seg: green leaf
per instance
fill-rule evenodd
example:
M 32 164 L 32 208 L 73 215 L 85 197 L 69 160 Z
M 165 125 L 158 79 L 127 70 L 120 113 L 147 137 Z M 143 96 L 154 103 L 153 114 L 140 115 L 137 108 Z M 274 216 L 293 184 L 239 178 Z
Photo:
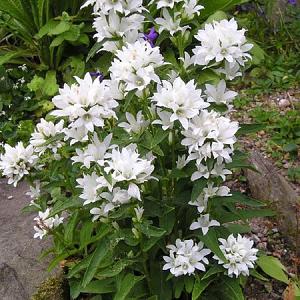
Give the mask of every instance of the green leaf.
M 93 229 L 94 225 L 94 223 L 90 220 L 85 220 L 80 231 L 80 245 L 88 245 L 89 241 L 90 242 Z
M 67 244 L 71 244 L 73 241 L 75 226 L 76 228 L 79 212 L 80 211 L 75 211 L 71 216 L 65 228 L 64 237 L 64 239 Z
M 106 239 L 99 242 L 97 247 L 92 255 L 91 261 L 90 262 L 83 277 L 82 284 L 83 288 L 85 288 L 93 278 L 97 271 L 98 267 L 100 263 L 108 252 L 110 247 L 110 243 Z
M 218 265 L 215 265 L 213 266 L 207 271 L 206 272 L 202 278 L 200 279 L 203 280 L 209 278 L 209 277 L 218 273 L 220 273 L 224 272 L 224 268 L 222 266 Z
M 285 268 L 277 258 L 270 256 L 260 256 L 256 263 L 265 273 L 271 277 L 288 284 L 289 280 Z
M 4 64 L 9 63 L 12 59 L 20 57 L 31 57 L 32 55 L 32 51 L 28 50 L 18 50 L 14 51 L 12 50 L 8 52 L 8 53 L 0 55 L 0 66 Z
M 214 12 L 219 10 L 224 11 L 228 10 L 235 6 L 236 5 L 243 3 L 248 2 L 247 0 L 202 0 L 201 5 L 205 6 L 203 11 L 201 11 L 201 16 L 203 17 L 207 17 L 214 13 Z
M 179 299 L 183 291 L 184 287 L 184 280 L 180 279 L 178 281 L 177 279 L 174 283 L 175 288 L 174 295 L 176 299 Z
M 214 21 L 220 21 L 224 19 L 227 19 L 227 14 L 224 12 L 219 10 L 217 11 L 210 16 L 208 18 L 205 23 L 212 23 Z
M 194 282 L 194 277 L 189 276 L 185 276 L 184 279 L 185 291 L 186 289 L 187 293 L 191 293 L 193 290 L 194 284 L 195 280 Z
M 133 263 L 133 261 L 129 260 L 118 260 L 120 261 L 112 262 L 114 263 L 110 266 L 102 270 L 99 270 L 99 271 L 96 276 L 97 278 L 101 278 L 101 277 L 105 278 L 109 277 L 113 277 L 119 274 L 129 265 Z
M 198 179 L 200 180 L 194 181 L 191 197 L 191 200 L 192 202 L 196 201 L 197 198 L 201 193 L 206 186 L 207 185 L 207 181 L 203 179 Z
M 206 235 L 205 236 L 201 236 L 199 237 L 202 242 L 216 255 L 222 260 L 225 262 L 227 261 L 224 255 L 219 246 L 219 242 L 215 231 L 213 228 L 210 228 L 210 229 Z
M 243 292 L 239 284 L 239 279 L 233 279 L 226 277 L 225 277 L 222 283 L 219 288 L 220 288 L 220 293 L 221 291 L 224 298 L 224 300 L 244 300 L 244 297 Z
M 293 152 L 298 150 L 298 145 L 293 143 L 288 143 L 290 144 L 287 144 L 283 146 L 283 150 L 286 152 Z
M 109 279 L 104 279 L 106 280 L 96 280 L 89 283 L 85 288 L 81 288 L 81 292 L 85 293 L 96 294 L 104 294 L 111 293 L 115 291 L 115 287 L 113 283 L 113 280 Z
M 71 26 L 70 23 L 64 21 L 60 21 L 57 25 L 49 29 L 51 30 L 48 31 L 48 35 L 58 35 L 65 32 L 69 30 Z
M 81 271 L 86 269 L 90 263 L 92 258 L 92 255 L 89 255 L 87 256 L 71 268 L 68 273 L 67 277 L 70 278 L 74 277 L 77 273 Z
M 56 202 L 51 211 L 49 217 L 52 217 L 66 210 L 73 208 L 78 208 L 82 207 L 82 201 L 80 200 L 76 197 L 71 197 L 73 198 L 63 198 L 63 200 L 61 201 Z
M 144 224 L 140 224 L 140 228 L 143 234 L 144 233 L 146 236 L 151 237 L 162 237 L 166 232 L 166 230 L 158 227 L 142 223 Z
M 49 96 L 54 96 L 58 91 L 59 87 L 57 83 L 56 76 L 56 71 L 51 70 L 46 73 L 46 76 L 43 84 L 43 88 L 42 91 L 44 95 Z
M 133 274 L 129 273 L 123 278 L 113 299 L 114 300 L 126 300 L 127 298 L 127 297 L 132 289 L 139 281 L 143 280 L 144 276 L 134 276 Z
M 262 281 L 269 281 L 269 279 L 268 279 L 259 273 L 254 269 L 251 269 L 250 271 L 250 275 Z
M 257 124 L 253 123 L 255 124 L 241 124 L 239 129 L 236 135 L 238 136 L 242 135 L 246 135 L 252 133 L 257 133 L 257 132 L 262 130 L 266 128 L 266 125 L 264 124 Z
M 194 286 L 192 294 L 192 300 L 196 300 L 200 299 L 201 294 L 205 291 L 205 290 L 215 279 L 216 278 L 211 278 L 203 279 L 203 278 L 200 280 L 196 280 Z
M 249 225 L 235 224 L 225 224 L 226 228 L 231 232 L 229 233 L 247 233 L 251 231 L 251 227 Z

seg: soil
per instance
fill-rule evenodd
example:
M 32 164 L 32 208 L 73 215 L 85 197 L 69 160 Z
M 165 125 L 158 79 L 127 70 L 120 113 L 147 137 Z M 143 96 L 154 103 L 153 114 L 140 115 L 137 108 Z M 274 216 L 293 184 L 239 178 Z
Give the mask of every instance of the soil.
M 290 244 L 287 238 L 280 231 L 276 218 L 258 218 L 251 220 L 250 225 L 252 230 L 249 236 L 254 242 L 257 248 L 264 251 L 267 255 L 271 255 L 279 258 L 287 270 L 290 276 L 294 276 L 300 273 L 300 255 L 295 246 Z M 254 122 L 247 112 L 252 108 L 262 106 L 267 110 L 278 110 L 282 116 L 288 111 L 300 106 L 300 90 L 296 89 L 281 93 L 277 93 L 270 95 L 259 95 L 254 97 L 252 101 L 248 106 L 236 111 L 232 112 L 231 117 L 241 123 L 241 124 Z M 300 149 L 296 159 L 290 159 L 289 155 L 285 154 L 280 161 L 273 158 L 269 148 L 267 146 L 267 141 L 271 138 L 270 134 L 265 131 L 261 131 L 256 134 L 239 139 L 239 146 L 246 151 L 251 151 L 255 150 L 261 152 L 264 156 L 273 161 L 279 173 L 285 177 L 295 191 L 300 195 L 300 182 L 291 181 L 288 175 L 288 169 L 292 167 L 300 167 Z M 287 285 L 275 280 L 271 280 L 267 282 L 263 282 L 253 278 L 249 278 L 245 290 L 245 298 L 248 300 L 274 300 L 285 299 L 284 295 Z M 246 181 L 240 181 L 244 178 L 243 173 L 238 173 L 228 184 L 232 190 L 238 190 L 251 196 L 248 186 Z

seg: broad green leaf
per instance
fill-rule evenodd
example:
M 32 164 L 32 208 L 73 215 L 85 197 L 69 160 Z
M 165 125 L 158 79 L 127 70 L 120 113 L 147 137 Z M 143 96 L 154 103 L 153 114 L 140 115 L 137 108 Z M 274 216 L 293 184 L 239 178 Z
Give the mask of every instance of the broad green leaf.
M 80 245 L 88 245 L 89 241 L 90 243 L 92 232 L 94 227 L 94 223 L 90 220 L 84 220 L 82 227 L 80 230 Z
M 108 252 L 110 247 L 109 241 L 105 239 L 99 242 L 97 247 L 93 253 L 92 256 L 91 260 L 86 270 L 82 280 L 82 287 L 84 288 L 90 283 L 97 271 L 98 267 L 100 263 Z
M 109 279 L 105 279 L 103 280 L 95 280 L 89 283 L 85 288 L 81 288 L 81 292 L 83 293 L 98 294 L 104 294 L 111 293 L 115 291 L 115 287 L 113 283 L 113 280 Z
M 288 284 L 289 280 L 286 271 L 285 267 L 282 264 L 277 258 L 270 256 L 260 256 L 256 263 L 265 273 L 271 277 Z
M 58 35 L 65 32 L 69 30 L 71 26 L 70 23 L 64 21 L 60 21 L 57 25 L 49 29 L 51 30 L 48 31 L 48 35 Z
M 201 295 L 205 290 L 215 279 L 216 278 L 211 278 L 203 279 L 203 278 L 200 280 L 196 280 L 193 289 L 192 296 L 192 300 L 196 300 L 201 299 Z
M 152 225 L 146 224 L 141 224 L 140 226 L 141 230 L 146 236 L 153 237 L 162 237 L 166 232 L 166 230 L 162 228 L 157 227 Z
M 187 293 L 191 293 L 193 291 L 194 283 L 195 282 L 194 277 L 190 276 L 185 276 L 184 279 L 185 291 L 186 289 Z
M 227 14 L 224 12 L 219 10 L 215 12 L 215 13 L 208 17 L 208 18 L 205 23 L 212 23 L 214 21 L 220 21 L 224 19 L 227 19 Z
M 133 263 L 131 260 L 121 260 L 117 261 L 114 261 L 112 265 L 102 270 L 98 270 L 100 271 L 94 276 L 97 278 L 102 278 L 113 277 L 119 274 L 129 265 Z
M 59 87 L 57 83 L 56 76 L 56 71 L 48 71 L 46 74 L 45 81 L 44 79 L 43 87 L 42 91 L 44 95 L 49 96 L 55 96 L 58 91 Z
M 204 6 L 204 10 L 200 12 L 202 17 L 207 17 L 214 13 L 214 12 L 219 10 L 224 11 L 228 10 L 235 6 L 236 5 L 248 2 L 247 0 L 202 0 L 200 4 Z
M 48 21 L 45 25 L 41 27 L 39 31 L 35 36 L 35 38 L 40 39 L 46 35 L 52 30 L 58 26 L 59 22 L 59 21 L 51 19 L 51 20 Z
M 176 299 L 179 299 L 183 291 L 184 287 L 184 280 L 180 279 L 178 281 L 177 279 L 174 283 L 175 288 L 174 295 Z
M 219 242 L 215 231 L 213 228 L 210 228 L 208 232 L 205 236 L 199 236 L 200 240 L 216 255 L 225 262 L 226 261 L 227 261 L 224 255 L 219 246 Z
M 196 201 L 197 198 L 206 186 L 207 185 L 207 181 L 203 179 L 198 179 L 200 180 L 194 181 L 193 186 L 191 197 L 191 201 L 193 202 Z
M 124 277 L 120 283 L 118 290 L 115 295 L 113 299 L 114 300 L 126 300 L 127 298 L 127 297 L 132 289 L 139 281 L 143 280 L 144 276 L 136 276 L 130 273 Z
M 71 216 L 65 228 L 64 237 L 64 239 L 67 244 L 71 244 L 73 242 L 74 232 L 75 229 L 77 224 L 79 212 L 77 209 Z
M 200 279 L 203 280 L 209 278 L 209 277 L 218 273 L 220 273 L 224 272 L 224 268 L 222 266 L 218 265 L 215 265 L 211 267 L 205 272 L 204 276 Z
M 242 135 L 246 135 L 252 133 L 257 133 L 257 132 L 262 130 L 266 128 L 266 125 L 264 124 L 258 124 L 252 123 L 254 124 L 240 124 L 240 127 L 236 135 L 238 136 Z
M 259 273 L 254 269 L 251 269 L 250 271 L 250 275 L 260 280 L 264 281 L 268 281 L 270 280 Z
M 223 280 L 222 284 L 220 286 L 220 291 L 222 294 L 224 298 L 224 300 L 244 300 L 244 297 L 243 292 L 239 284 L 239 279 L 234 279 L 227 277 L 226 276 Z
M 89 255 L 87 256 L 71 268 L 68 273 L 67 277 L 70 278 L 74 277 L 74 275 L 75 275 L 79 272 L 86 269 L 90 263 L 92 258 L 92 255 Z
M 61 201 L 56 202 L 51 211 L 49 217 L 52 217 L 66 210 L 73 208 L 78 208 L 82 207 L 82 201 L 80 200 L 76 197 L 72 197 L 70 198 L 63 198 L 63 200 Z

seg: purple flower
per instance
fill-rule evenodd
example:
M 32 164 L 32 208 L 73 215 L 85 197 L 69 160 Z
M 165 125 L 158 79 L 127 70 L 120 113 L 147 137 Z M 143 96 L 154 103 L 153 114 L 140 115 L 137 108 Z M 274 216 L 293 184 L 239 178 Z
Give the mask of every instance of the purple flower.
M 292 5 L 296 5 L 297 4 L 297 0 L 288 0 L 288 3 Z
M 144 40 L 148 41 L 150 43 L 151 47 L 154 47 L 155 45 L 155 40 L 157 39 L 158 35 L 158 33 L 156 32 L 154 27 L 152 27 L 149 32 L 148 34 L 144 33 Z
M 99 78 L 99 81 L 102 82 L 104 78 L 103 72 L 102 74 L 100 71 L 95 71 L 97 72 L 90 72 L 90 75 L 93 77 Z

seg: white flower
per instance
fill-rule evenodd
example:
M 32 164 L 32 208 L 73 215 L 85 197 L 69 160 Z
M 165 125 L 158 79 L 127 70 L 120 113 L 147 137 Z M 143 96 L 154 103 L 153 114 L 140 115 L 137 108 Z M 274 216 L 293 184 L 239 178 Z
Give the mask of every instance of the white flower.
M 28 175 L 31 168 L 36 164 L 38 157 L 34 153 L 34 149 L 32 145 L 30 145 L 25 148 L 22 142 L 20 142 L 14 147 L 9 146 L 11 145 L 6 144 L 4 145 L 5 153 L 0 155 L 0 170 L 2 170 L 2 174 L 8 178 L 8 184 L 12 184 L 17 187 L 17 183 L 22 179 L 24 175 Z
M 108 211 L 109 210 L 105 209 L 107 204 L 103 203 L 99 206 L 101 207 L 95 207 L 90 210 L 90 214 L 92 214 L 93 215 L 92 222 L 94 222 L 100 218 L 101 217 L 107 217 L 108 215 Z
M 101 11 L 94 20 L 93 26 L 96 30 L 97 33 L 94 36 L 99 43 L 103 42 L 102 50 L 106 51 L 113 52 L 120 48 L 124 43 L 129 42 L 135 42 L 138 37 L 138 32 L 142 29 L 143 25 L 144 17 L 139 14 L 133 14 L 127 17 L 121 17 L 113 11 L 111 10 L 107 16 Z M 105 39 L 116 39 L 113 41 L 102 41 Z
M 163 7 L 167 7 L 172 8 L 174 7 L 175 3 L 179 3 L 183 1 L 184 0 L 157 0 L 159 1 L 155 0 L 152 0 L 151 3 L 152 3 L 156 2 L 157 8 L 158 9 L 162 8 Z
M 192 174 L 191 180 L 194 181 L 203 177 L 207 179 L 210 177 L 221 177 L 224 182 L 226 178 L 225 176 L 233 173 L 230 170 L 226 169 L 224 164 L 217 164 L 219 163 L 214 164 L 214 165 L 213 169 L 209 170 L 207 165 L 204 165 L 200 163 L 201 164 L 196 164 L 197 170 L 197 171 Z
M 142 114 L 142 111 L 139 111 L 136 116 L 136 119 L 131 113 L 127 112 L 125 113 L 128 123 L 124 122 L 120 123 L 118 126 L 125 129 L 128 133 L 140 134 L 142 132 L 147 128 L 150 123 L 150 121 L 146 120 Z
M 224 268 L 228 269 L 227 275 L 230 277 L 242 275 L 245 276 L 249 276 L 249 269 L 254 268 L 255 261 L 258 259 L 256 255 L 258 251 L 257 249 L 253 248 L 253 241 L 245 237 L 242 237 L 239 233 L 236 239 L 232 233 L 227 239 L 228 240 L 220 238 L 219 240 L 221 244 L 220 248 L 228 262 L 225 262 L 216 255 L 213 258 L 217 259 L 219 264 L 223 264 Z
M 209 112 L 205 110 L 202 110 L 199 115 L 188 121 L 188 129 L 182 132 L 185 137 L 181 142 L 181 144 L 188 147 L 190 155 L 188 159 L 192 160 L 196 159 L 199 165 L 203 159 L 205 160 L 212 157 L 216 159 L 218 164 L 221 164 L 224 159 L 228 163 L 231 159 L 230 155 L 233 151 L 233 145 L 236 141 L 235 134 L 239 128 L 237 122 L 231 122 L 229 118 L 222 117 L 217 113 L 213 111 Z
M 214 187 L 214 184 L 212 183 L 208 183 L 207 187 L 203 189 L 203 192 L 205 196 L 207 199 L 216 196 L 225 197 L 233 195 L 231 194 L 230 193 L 230 189 L 226 186 L 224 186 Z
M 204 9 L 205 8 L 201 5 L 198 5 L 198 0 L 185 0 L 184 3 L 183 7 L 184 9 L 184 15 L 187 16 L 188 19 L 192 19 L 194 16 L 194 14 L 200 15 L 200 10 Z
M 205 211 L 206 211 L 207 207 L 208 200 L 208 196 L 207 198 L 204 193 L 201 193 L 197 198 L 195 201 L 189 201 L 188 204 L 194 206 L 196 206 L 198 211 L 200 214 Z
M 203 235 L 206 235 L 208 233 L 209 227 L 216 226 L 220 226 L 220 224 L 218 221 L 214 220 L 210 220 L 209 218 L 209 214 L 204 214 L 206 215 L 200 215 L 200 216 L 195 223 L 194 221 L 190 226 L 190 230 L 195 230 L 201 228 Z
M 174 123 L 170 121 L 172 113 L 165 111 L 158 107 L 157 109 L 157 113 L 160 119 L 157 119 L 152 122 L 152 124 L 157 124 L 162 125 L 162 129 L 164 130 L 173 129 Z
M 29 195 L 31 199 L 36 199 L 40 197 L 41 190 L 40 189 L 40 182 L 41 181 L 37 180 L 35 181 L 34 182 L 34 186 L 31 186 L 30 184 L 30 191 L 26 192 L 26 194 L 28 197 Z
M 152 97 L 152 101 L 155 102 L 157 106 L 162 107 L 169 109 L 173 112 L 170 118 L 170 122 L 174 122 L 175 120 L 179 120 L 183 127 L 186 129 L 188 128 L 188 119 L 198 115 L 200 110 L 205 108 L 210 105 L 204 101 L 201 96 L 202 91 L 200 89 L 196 89 L 196 86 L 193 80 L 189 81 L 187 84 L 179 77 L 171 83 L 167 81 L 163 81 L 163 85 L 158 87 L 158 92 Z
M 212 252 L 208 249 L 203 249 L 203 243 L 201 242 L 197 244 L 192 240 L 186 240 L 182 241 L 178 238 L 175 245 L 168 245 L 167 248 L 170 249 L 169 256 L 164 256 L 163 258 L 166 263 L 163 267 L 163 270 L 169 270 L 176 277 L 183 275 L 189 275 L 194 274 L 195 270 L 206 271 L 204 264 L 208 264 L 209 262 L 206 256 Z
M 109 70 L 111 74 L 112 79 L 119 81 L 124 82 L 126 91 L 130 91 L 136 89 L 140 91 L 144 90 L 148 85 L 152 81 L 159 83 L 160 81 L 159 77 L 155 74 L 155 69 L 163 64 L 163 58 L 159 51 L 159 47 L 153 47 L 146 41 L 139 40 L 132 44 L 127 43 L 121 50 L 116 51 L 116 57 L 113 62 Z
M 180 17 L 180 13 L 176 12 L 175 14 L 174 12 L 174 20 L 167 9 L 165 8 L 162 10 L 163 18 L 160 17 L 155 19 L 156 24 L 160 26 L 159 27 L 158 32 L 160 33 L 165 30 L 167 31 L 173 36 L 176 32 L 180 31 L 183 33 L 182 34 L 191 26 L 187 26 L 181 27 L 180 24 L 181 19 Z
M 144 212 L 144 208 L 139 206 L 135 207 L 134 209 L 136 216 L 137 221 L 140 222 L 142 218 Z
M 82 189 L 83 191 L 81 195 L 79 197 L 84 200 L 85 200 L 83 204 L 84 205 L 86 205 L 90 203 L 93 203 L 100 200 L 101 198 L 99 194 L 100 192 L 99 190 L 104 187 L 109 187 L 109 183 L 106 181 L 104 177 L 100 176 L 100 177 L 94 172 L 90 175 L 85 175 L 84 173 L 83 178 L 76 179 L 79 185 L 77 187 Z
M 217 73 L 224 74 L 226 75 L 226 79 L 228 80 L 232 80 L 237 77 L 242 76 L 242 74 L 240 71 L 240 67 L 238 63 L 236 62 L 230 63 L 226 61 L 225 62 L 225 67 L 223 68 L 219 68 L 215 70 Z
M 224 104 L 228 106 L 238 94 L 239 93 L 233 92 L 235 91 L 226 90 L 226 82 L 222 79 L 218 84 L 217 86 L 212 85 L 208 84 L 205 85 L 206 88 L 205 93 L 207 96 L 207 101 L 209 102 L 213 102 L 217 104 Z
M 182 169 L 185 167 L 188 162 L 186 158 L 186 155 L 185 154 L 181 156 L 178 156 L 178 158 L 176 162 L 176 165 L 177 169 L 181 170 Z
M 40 123 L 36 124 L 36 129 L 34 133 L 32 133 L 30 140 L 30 144 L 34 146 L 34 151 L 39 153 L 39 155 L 43 154 L 47 149 L 49 149 L 55 154 L 57 153 L 58 149 L 62 147 L 64 143 L 59 140 L 59 139 L 52 142 L 51 141 L 54 137 L 63 132 L 64 121 L 62 119 L 59 123 L 55 124 L 52 121 L 48 122 L 44 119 L 41 119 Z M 48 142 L 49 140 L 50 138 L 50 142 Z
M 121 151 L 117 148 L 112 150 L 111 154 L 108 154 L 108 158 L 106 162 L 107 166 L 104 168 L 105 172 L 110 173 L 112 176 L 113 181 L 117 182 L 128 181 L 132 181 L 139 184 L 154 178 L 151 175 L 154 169 L 151 161 L 147 159 L 140 158 L 140 156 L 136 149 L 138 147 L 133 144 L 130 145 L 121 149 Z
M 196 57 L 192 56 L 192 57 L 188 54 L 190 53 L 185 52 L 184 55 L 185 55 L 184 58 L 182 57 L 179 58 L 183 63 L 184 68 L 187 69 L 194 64 L 194 58 Z
M 84 142 L 88 141 L 88 130 L 85 128 L 87 127 L 81 127 L 77 128 L 65 128 L 63 131 L 65 135 L 64 141 L 65 140 L 71 139 L 70 144 L 71 145 L 72 145 L 78 142 Z
M 206 24 L 204 29 L 200 29 L 195 37 L 200 42 L 200 46 L 196 46 L 193 50 L 195 57 L 195 64 L 202 65 L 208 65 L 212 61 L 218 62 L 226 61 L 230 63 L 237 63 L 242 66 L 251 56 L 248 52 L 254 46 L 246 43 L 245 33 L 245 29 L 238 30 L 238 23 L 233 19 L 229 20 L 222 20 L 219 22 L 215 21 L 211 24 Z
M 34 238 L 38 238 L 42 239 L 49 231 L 57 227 L 61 224 L 63 223 L 64 218 L 57 215 L 53 217 L 49 217 L 51 211 L 48 207 L 45 212 L 40 211 L 38 214 L 38 217 L 34 218 L 34 221 L 36 221 L 36 226 L 34 226 L 34 230 L 37 232 L 34 234 Z
M 108 14 L 112 10 L 115 14 L 119 13 L 127 15 L 133 12 L 137 11 L 141 12 L 143 8 L 142 4 L 143 0 L 87 0 L 84 5 L 81 6 L 81 9 L 90 5 L 92 5 L 95 13 L 102 11 L 104 14 Z
M 94 133 L 93 139 L 93 143 L 89 144 L 84 150 L 79 149 L 76 149 L 76 153 L 77 155 L 72 157 L 71 159 L 76 163 L 78 162 L 83 164 L 85 167 L 89 169 L 91 165 L 91 162 L 96 162 L 99 166 L 104 166 L 104 162 L 106 157 L 107 149 L 111 149 L 116 146 L 114 145 L 110 145 L 112 137 L 112 134 L 110 134 L 101 142 L 98 137 L 97 133 Z
M 104 213 L 107 213 L 112 210 L 119 206 L 130 202 L 131 196 L 132 195 L 129 195 L 128 191 L 120 188 L 121 187 L 117 187 L 113 189 L 112 192 L 104 192 L 100 194 L 100 196 L 101 198 L 106 200 L 107 201 L 105 204 L 104 209 Z
M 118 103 L 112 96 L 111 90 L 108 81 L 100 82 L 97 78 L 93 81 L 91 76 L 88 72 L 83 79 L 75 77 L 78 83 L 71 86 L 65 84 L 63 89 L 59 90 L 60 94 L 56 96 L 52 100 L 57 109 L 52 112 L 52 114 L 58 117 L 68 117 L 70 122 L 73 122 L 68 126 L 71 128 L 77 128 L 84 127 L 89 131 L 93 132 L 95 127 L 104 127 L 104 120 L 112 117 L 116 118 L 116 115 L 113 109 L 117 107 Z

